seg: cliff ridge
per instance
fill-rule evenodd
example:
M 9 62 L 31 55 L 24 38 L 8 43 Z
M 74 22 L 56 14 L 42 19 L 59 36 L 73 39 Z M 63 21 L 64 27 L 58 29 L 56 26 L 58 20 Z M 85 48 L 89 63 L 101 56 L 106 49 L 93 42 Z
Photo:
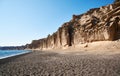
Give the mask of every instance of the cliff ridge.
M 98 8 L 91 9 L 85 13 L 80 15 L 73 15 L 73 17 L 70 21 L 65 23 L 60 27 L 59 28 L 56 32 L 51 35 L 47 35 L 49 36 L 46 38 L 41 39 L 37 40 L 33 40 L 31 44 L 28 44 L 26 45 L 27 49 L 33 49 L 46 50 L 60 48 L 65 48 L 70 46 L 74 46 L 80 44 L 84 44 L 99 41 L 112 41 L 120 39 L 120 2 L 116 2 L 116 3 L 105 6 Z

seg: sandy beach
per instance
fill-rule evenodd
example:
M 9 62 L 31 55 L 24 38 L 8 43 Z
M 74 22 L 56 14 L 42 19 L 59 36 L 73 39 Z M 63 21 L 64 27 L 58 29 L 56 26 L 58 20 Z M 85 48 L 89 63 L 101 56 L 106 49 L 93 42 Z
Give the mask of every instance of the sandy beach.
M 1 60 L 0 61 L 0 76 L 120 76 L 120 53 L 110 54 L 105 54 L 107 55 L 102 54 L 98 54 L 88 53 L 86 51 L 67 53 L 69 52 L 63 53 L 50 52 L 44 51 L 36 51 L 31 53 L 19 56 L 14 57 Z

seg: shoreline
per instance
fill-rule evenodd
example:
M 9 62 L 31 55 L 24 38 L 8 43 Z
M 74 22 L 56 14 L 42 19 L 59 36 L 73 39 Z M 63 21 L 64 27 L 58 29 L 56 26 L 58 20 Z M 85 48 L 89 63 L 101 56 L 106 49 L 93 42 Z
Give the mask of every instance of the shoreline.
M 0 60 L 0 65 L 11 61 L 22 56 L 32 53 L 33 52 L 29 52 L 25 53 L 13 56 L 1 59 Z
M 3 59 L 15 56 L 20 55 L 27 53 L 32 52 L 31 50 L 0 50 L 0 55 L 2 51 L 3 55 L 4 56 L 0 56 L 0 59 Z M 4 55 L 4 53 L 7 53 L 8 55 Z M 9 54 L 9 53 L 10 53 L 11 54 Z
M 8 58 L 2 60 L 2 64 L 0 59 L 0 75 L 3 76 L 10 76 L 8 75 L 15 76 L 119 76 L 120 68 L 120 53 L 111 55 L 101 54 L 92 54 L 84 52 L 68 53 L 59 53 L 47 51 L 36 51 L 31 53 L 23 54 L 21 55 Z

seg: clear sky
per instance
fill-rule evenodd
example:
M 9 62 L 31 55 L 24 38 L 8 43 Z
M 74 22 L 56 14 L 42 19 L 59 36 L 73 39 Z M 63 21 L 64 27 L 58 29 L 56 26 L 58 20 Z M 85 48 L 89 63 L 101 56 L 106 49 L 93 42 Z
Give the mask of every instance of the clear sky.
M 94 8 L 102 6 L 113 3 L 114 0 L 0 0 L 0 46 L 6 46 L 23 45 L 30 42 L 35 39 L 39 39 L 45 37 L 49 34 L 51 34 L 57 30 L 63 23 L 71 20 L 73 14 L 77 14 L 78 15 L 83 13 L 87 11 L 91 8 Z

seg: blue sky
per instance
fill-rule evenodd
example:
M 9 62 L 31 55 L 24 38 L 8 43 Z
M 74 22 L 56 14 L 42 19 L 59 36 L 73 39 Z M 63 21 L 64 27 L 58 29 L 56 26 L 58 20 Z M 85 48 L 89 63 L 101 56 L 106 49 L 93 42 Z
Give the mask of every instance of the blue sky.
M 30 42 L 35 39 L 39 39 L 45 37 L 49 34 L 51 34 L 57 30 L 64 22 L 67 22 L 71 20 L 73 14 L 77 14 L 78 15 L 83 13 L 87 11 L 91 8 L 94 8 L 102 6 L 113 3 L 113 0 L 0 0 L 0 46 L 8 46 L 23 45 Z

